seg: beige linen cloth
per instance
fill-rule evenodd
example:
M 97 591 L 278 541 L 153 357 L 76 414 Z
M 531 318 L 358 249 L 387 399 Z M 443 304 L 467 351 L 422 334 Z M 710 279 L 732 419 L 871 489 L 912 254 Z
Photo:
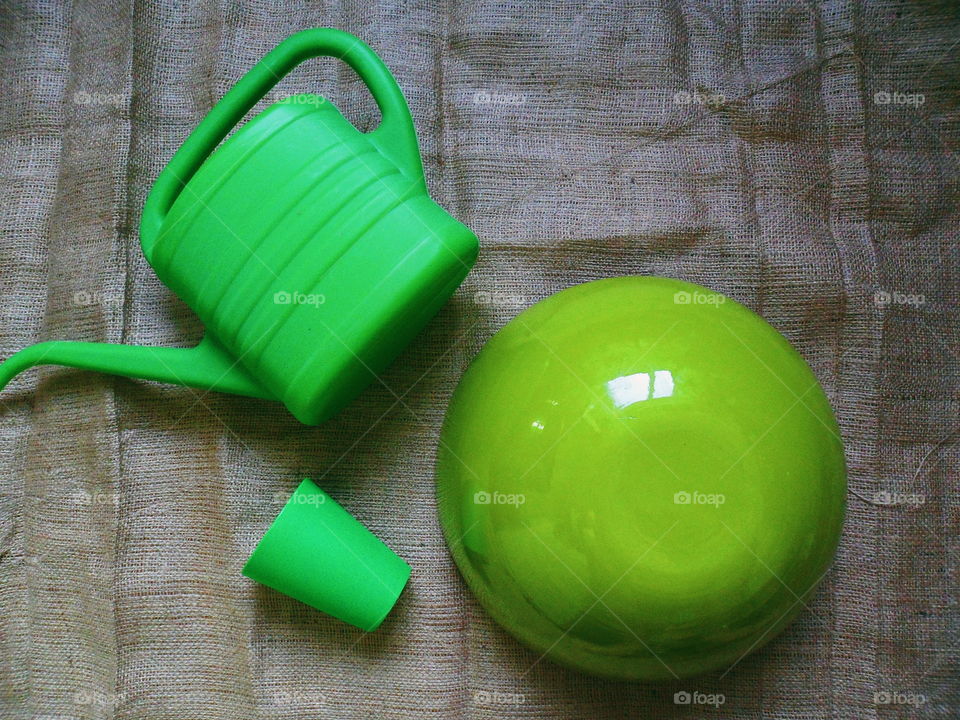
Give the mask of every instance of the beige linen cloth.
M 416 118 L 430 192 L 482 238 L 482 259 L 455 297 L 382 378 L 338 417 L 319 428 L 302 427 L 278 404 L 47 367 L 22 375 L 0 397 L 0 718 L 242 719 L 247 718 L 955 718 L 960 716 L 960 609 L 958 605 L 958 178 L 960 21 L 949 3 L 763 2 L 430 3 L 426 2 L 0 2 L 0 357 L 43 338 L 187 346 L 203 334 L 197 319 L 154 275 L 139 249 L 137 225 L 150 183 L 189 131 L 240 75 L 286 35 L 308 27 L 334 25 L 372 44 L 396 75 Z M 847 522 L 835 565 L 806 611 L 781 637 L 725 674 L 661 686 L 620 684 L 568 672 L 519 645 L 480 609 L 448 557 L 435 515 L 432 462 L 445 406 L 465 366 L 487 338 L 522 308 L 575 282 L 630 273 L 673 276 L 707 285 L 751 306 L 791 340 L 816 371 L 836 411 L 846 446 L 851 492 Z M 239 567 L 299 479 L 311 476 L 412 565 L 412 581 L 382 629 L 367 635 L 240 576 Z M 277 93 L 317 91 L 331 98 L 363 130 L 378 122 L 364 85 L 340 62 L 316 59 L 285 81 Z M 720 708 L 674 704 L 677 691 L 723 694 Z

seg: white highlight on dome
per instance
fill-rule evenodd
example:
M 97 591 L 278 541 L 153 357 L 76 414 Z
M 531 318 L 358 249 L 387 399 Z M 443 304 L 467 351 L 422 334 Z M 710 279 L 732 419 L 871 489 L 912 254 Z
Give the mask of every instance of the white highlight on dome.
M 651 379 L 649 373 L 636 373 L 616 378 L 606 383 L 607 391 L 616 408 L 621 409 L 638 402 L 645 401 L 652 398 L 663 398 L 672 396 L 674 389 L 674 380 L 669 370 L 660 370 L 653 373 L 653 386 L 651 395 Z
M 652 397 L 655 398 L 669 397 L 673 395 L 674 383 L 672 373 L 667 370 L 655 371 L 654 388 Z

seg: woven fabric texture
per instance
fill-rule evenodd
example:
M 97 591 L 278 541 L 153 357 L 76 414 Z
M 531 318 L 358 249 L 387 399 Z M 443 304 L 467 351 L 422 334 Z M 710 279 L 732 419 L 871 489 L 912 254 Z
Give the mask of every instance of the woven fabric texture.
M 960 712 L 960 609 L 958 605 L 958 418 L 960 261 L 957 146 L 960 139 L 960 19 L 949 3 L 667 2 L 525 3 L 87 2 L 0 2 L 0 357 L 40 340 L 67 339 L 187 347 L 203 334 L 197 318 L 155 276 L 140 251 L 137 226 L 150 184 L 187 134 L 237 78 L 283 38 L 307 27 L 335 26 L 361 36 L 390 66 L 412 107 L 432 196 L 481 237 L 481 260 L 456 295 L 387 372 L 342 414 L 317 429 L 301 425 L 279 404 L 49 367 L 23 374 L 0 397 L 0 718 L 58 718 L 559 718 L 956 718 Z M 804 613 L 783 635 L 724 675 L 659 686 L 616 683 L 567 672 L 520 645 L 483 612 L 452 565 L 434 512 L 433 459 L 445 406 L 470 359 L 493 333 L 524 307 L 576 282 L 625 274 L 668 275 L 709 286 L 749 305 L 789 338 L 814 369 L 835 408 L 846 447 L 850 487 L 848 518 L 835 565 Z M 382 629 L 367 635 L 240 576 L 241 565 L 298 481 L 309 475 L 412 565 L 412 581 Z M 321 92 L 363 130 L 377 123 L 376 108 L 360 80 L 343 64 L 330 59 L 307 62 L 275 92 Z M 724 694 L 720 709 L 674 704 L 678 690 Z

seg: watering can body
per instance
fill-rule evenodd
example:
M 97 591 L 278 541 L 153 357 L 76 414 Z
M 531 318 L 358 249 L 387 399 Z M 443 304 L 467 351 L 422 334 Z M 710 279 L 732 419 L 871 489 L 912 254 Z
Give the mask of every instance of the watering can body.
M 196 349 L 163 349 L 89 343 L 42 343 L 20 352 L 0 367 L 0 384 L 31 364 L 54 363 L 280 400 L 302 422 L 315 425 L 335 414 L 379 374 L 450 297 L 475 262 L 478 249 L 476 236 L 428 197 L 410 112 L 390 72 L 368 47 L 348 33 L 317 28 L 289 37 L 237 83 L 202 121 L 160 175 L 145 205 L 141 226 L 142 248 L 156 274 L 199 315 L 208 334 Z M 370 89 L 382 114 L 378 128 L 362 134 L 320 95 L 297 95 L 272 105 L 223 141 L 227 134 L 282 76 L 308 57 L 336 55 L 355 69 Z

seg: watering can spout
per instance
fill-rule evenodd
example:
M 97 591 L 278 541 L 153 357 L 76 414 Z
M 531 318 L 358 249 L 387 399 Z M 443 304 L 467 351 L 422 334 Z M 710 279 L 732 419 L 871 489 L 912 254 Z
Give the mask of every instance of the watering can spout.
M 162 348 L 87 342 L 47 341 L 30 346 L 16 353 L 0 365 L 0 391 L 20 372 L 39 365 L 59 365 L 133 378 L 149 380 L 264 399 L 277 399 L 263 388 L 239 365 L 238 361 L 208 335 L 194 348 Z

